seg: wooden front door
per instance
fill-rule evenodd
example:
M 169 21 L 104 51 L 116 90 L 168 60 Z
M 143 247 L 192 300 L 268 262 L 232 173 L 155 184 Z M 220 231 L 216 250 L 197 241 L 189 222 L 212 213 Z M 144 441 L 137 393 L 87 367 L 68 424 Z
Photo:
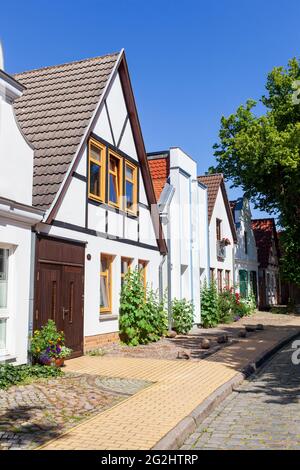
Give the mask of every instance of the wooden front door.
M 38 236 L 36 246 L 36 275 L 35 298 L 35 306 L 34 329 L 40 328 L 47 323 L 48 319 L 54 319 L 58 329 L 64 331 L 66 339 L 66 345 L 73 350 L 72 357 L 80 356 L 83 352 L 83 312 L 84 290 L 84 254 L 85 250 L 84 245 L 80 244 L 63 241 L 56 239 Z

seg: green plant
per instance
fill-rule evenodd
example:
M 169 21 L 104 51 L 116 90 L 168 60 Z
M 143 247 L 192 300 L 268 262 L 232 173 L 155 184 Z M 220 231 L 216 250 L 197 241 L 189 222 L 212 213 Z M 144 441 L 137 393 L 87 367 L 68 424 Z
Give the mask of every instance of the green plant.
M 105 351 L 102 349 L 95 349 L 88 351 L 86 354 L 90 356 L 103 356 L 105 355 Z
M 220 322 L 219 315 L 219 309 L 218 294 L 215 282 L 212 281 L 208 287 L 206 279 L 201 289 L 201 323 L 203 327 L 207 328 L 216 326 Z
M 59 368 L 55 367 L 44 367 L 40 365 L 24 365 L 14 366 L 10 364 L 4 364 L 0 366 L 0 389 L 4 389 L 14 385 L 17 385 L 23 383 L 28 383 L 34 380 L 40 379 L 53 378 L 63 375 L 63 371 Z
M 62 358 L 67 357 L 71 354 L 72 350 L 66 347 L 65 346 L 65 337 L 63 331 L 58 331 L 55 323 L 53 320 L 49 319 L 47 323 L 39 330 L 35 330 L 33 335 L 31 338 L 30 351 L 33 357 L 39 361 L 44 364 L 48 364 L 51 360 L 51 358 Z
M 146 344 L 152 341 L 158 340 L 163 334 L 166 329 L 166 315 L 164 307 L 164 301 L 159 301 L 157 294 L 151 288 L 145 291 L 141 272 L 138 270 L 131 270 L 126 273 L 121 292 L 120 303 L 120 336 L 122 341 L 129 345 L 134 346 L 141 344 Z
M 233 289 L 224 288 L 223 291 L 218 294 L 218 314 L 219 322 L 224 323 L 229 323 L 233 321 L 235 314 L 237 315 L 236 308 L 236 304 L 237 300 L 235 295 Z
M 172 312 L 173 328 L 177 333 L 181 334 L 185 334 L 189 332 L 193 325 L 194 321 L 194 308 L 193 304 L 185 299 L 178 299 L 174 298 L 172 302 Z

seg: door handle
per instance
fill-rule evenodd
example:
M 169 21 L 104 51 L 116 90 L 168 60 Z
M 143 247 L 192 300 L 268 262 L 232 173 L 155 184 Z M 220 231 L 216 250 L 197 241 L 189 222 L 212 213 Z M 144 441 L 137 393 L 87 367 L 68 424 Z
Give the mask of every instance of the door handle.
M 62 310 L 63 318 L 64 321 L 66 315 L 68 314 L 69 310 L 64 308 L 63 306 Z

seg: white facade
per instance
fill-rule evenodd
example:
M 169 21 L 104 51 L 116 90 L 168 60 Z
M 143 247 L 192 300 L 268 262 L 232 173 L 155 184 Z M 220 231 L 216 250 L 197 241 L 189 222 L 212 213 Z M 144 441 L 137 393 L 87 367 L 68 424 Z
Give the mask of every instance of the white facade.
M 13 107 L 13 100 L 22 94 L 22 87 L 0 69 L 0 214 L 0 362 L 9 361 L 17 364 L 27 362 L 29 313 L 32 307 L 32 275 L 31 268 L 32 246 L 32 238 L 31 227 L 42 219 L 41 213 L 32 207 L 33 150 L 24 138 L 16 122 Z
M 167 183 L 175 191 L 168 207 L 163 207 L 162 217 L 165 237 L 168 241 L 168 252 L 169 262 L 164 264 L 164 270 L 169 269 L 169 276 L 165 273 L 164 277 L 165 281 L 164 288 L 169 288 L 169 299 L 186 299 L 192 302 L 194 306 L 194 323 L 200 323 L 201 314 L 200 301 L 200 280 L 208 276 L 208 228 L 207 205 L 207 189 L 197 181 L 197 165 L 195 161 L 179 148 L 172 148 L 168 151 L 169 165 L 169 175 Z M 159 206 L 164 205 L 164 190 L 158 202 Z M 155 155 L 148 154 L 148 159 L 156 159 Z
M 252 290 L 258 301 L 258 267 L 257 250 L 254 233 L 253 232 L 251 222 L 251 211 L 249 201 L 245 198 L 242 197 L 233 203 L 233 214 L 237 235 L 237 243 L 235 247 L 235 281 L 236 289 L 241 295 L 249 294 Z
M 95 201 L 87 196 L 88 173 L 88 153 L 87 146 L 82 150 L 78 165 L 60 205 L 52 225 L 40 224 L 36 229 L 40 233 L 72 240 L 82 241 L 86 243 L 85 253 L 86 255 L 84 281 L 84 336 L 87 341 L 89 337 L 105 334 L 116 333 L 119 329 L 119 302 L 121 287 L 121 257 L 130 258 L 132 268 L 138 265 L 139 260 L 146 262 L 146 283 L 156 291 L 159 287 L 159 268 L 162 258 L 157 243 L 143 179 L 135 143 L 118 73 L 116 73 L 106 101 L 93 127 L 88 130 L 94 139 L 117 153 L 123 158 L 136 164 L 138 169 L 138 212 L 136 216 L 128 215 L 124 210 L 116 210 L 108 204 Z M 112 304 L 109 313 L 100 313 L 100 260 L 103 253 L 112 257 Z M 120 142 L 117 148 L 114 142 Z
M 232 228 L 229 220 L 228 211 L 226 207 L 226 202 L 220 184 L 212 213 L 209 226 L 210 263 L 211 275 L 217 282 L 220 275 L 222 289 L 227 283 L 227 275 L 229 279 L 229 285 L 233 286 L 234 280 L 234 246 L 235 240 Z M 221 247 L 217 236 L 217 224 L 220 223 L 220 239 L 229 239 L 229 245 Z

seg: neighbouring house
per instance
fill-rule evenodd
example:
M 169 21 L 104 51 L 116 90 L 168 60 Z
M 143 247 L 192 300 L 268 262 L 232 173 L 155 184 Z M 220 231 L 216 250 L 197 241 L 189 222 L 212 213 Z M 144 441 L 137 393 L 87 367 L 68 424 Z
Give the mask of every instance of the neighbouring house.
M 228 288 L 234 285 L 234 246 L 237 241 L 237 236 L 234 222 L 225 186 L 224 179 L 222 174 L 210 174 L 212 175 L 198 176 L 198 181 L 206 186 L 208 190 L 208 210 L 209 232 L 209 255 L 210 279 L 217 283 L 218 292 L 226 287 Z
M 249 202 L 246 197 L 241 197 L 234 201 L 230 201 L 230 204 L 236 228 L 237 236 L 237 242 L 235 246 L 235 283 L 236 289 L 240 294 L 242 298 L 247 298 L 251 291 L 255 296 L 257 304 L 258 302 L 258 265 L 257 250 L 255 238 L 252 228 L 251 217 L 251 211 Z
M 10 362 L 18 364 L 27 362 L 29 316 L 32 311 L 33 293 L 31 289 L 31 276 L 32 246 L 33 238 L 31 228 L 38 222 L 42 220 L 42 213 L 39 209 L 32 206 L 32 194 L 33 162 L 34 152 L 32 147 L 21 132 L 16 120 L 13 105 L 16 99 L 20 98 L 25 90 L 24 86 L 4 71 L 2 50 L 0 45 L 0 183 L 0 362 Z
M 252 220 L 252 228 L 254 232 L 258 253 L 259 271 L 258 270 L 259 280 L 259 308 L 264 309 L 269 308 L 273 305 L 280 304 L 280 285 L 279 264 L 280 252 L 275 222 L 273 218 L 267 218 L 265 219 L 256 219 Z
M 77 356 L 104 343 L 118 339 L 119 319 L 119 297 L 123 278 L 128 269 L 138 266 L 141 270 L 145 282 L 155 289 L 159 287 L 159 269 L 167 250 L 161 227 L 154 191 L 124 52 L 24 72 L 14 76 L 24 91 L 15 102 L 15 110 L 21 129 L 34 149 L 33 206 L 44 213 L 43 221 L 35 226 L 35 299 L 33 312 L 30 322 L 30 330 L 41 327 L 50 318 L 54 319 L 59 329 L 65 332 L 67 345 L 73 349 L 73 357 Z M 22 173 L 22 184 L 13 186 L 31 194 L 31 180 L 24 184 L 25 166 L 16 163 L 15 168 Z M 19 159 L 12 147 L 10 154 Z M 22 269 L 22 277 L 27 278 L 27 273 Z M 30 204 L 30 196 L 22 202 Z
M 179 148 L 170 148 L 169 150 L 152 153 L 148 153 L 148 160 L 162 221 L 165 237 L 168 243 L 168 260 L 164 265 L 163 290 L 167 289 L 169 304 L 173 298 L 186 299 L 192 302 L 194 306 L 194 323 L 200 323 L 200 281 L 209 275 L 207 195 L 207 188 L 197 178 L 197 165 L 195 161 Z

